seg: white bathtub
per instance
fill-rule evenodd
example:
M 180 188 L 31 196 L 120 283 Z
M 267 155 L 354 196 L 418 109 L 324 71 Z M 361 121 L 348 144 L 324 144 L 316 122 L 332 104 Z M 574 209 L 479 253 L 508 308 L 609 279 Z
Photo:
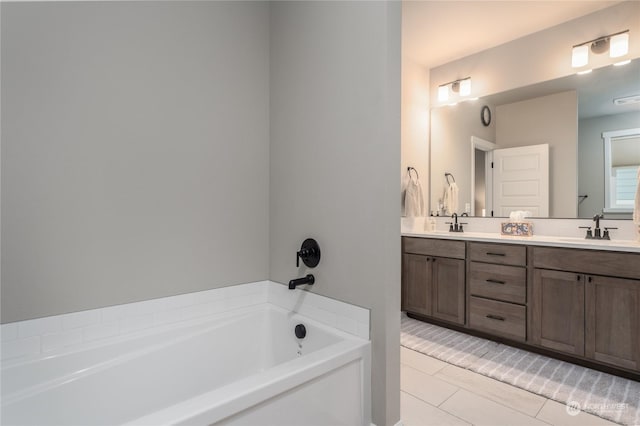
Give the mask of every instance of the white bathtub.
M 215 423 L 227 425 L 370 425 L 370 342 L 332 328 L 266 303 L 224 314 L 203 322 L 193 322 L 186 326 L 171 326 L 159 331 L 140 333 L 134 338 L 120 338 L 109 343 L 32 359 L 4 363 L 2 367 L 2 425 L 153 425 L 172 424 L 207 425 Z M 308 335 L 303 339 L 295 338 L 294 327 L 301 323 L 305 325 Z

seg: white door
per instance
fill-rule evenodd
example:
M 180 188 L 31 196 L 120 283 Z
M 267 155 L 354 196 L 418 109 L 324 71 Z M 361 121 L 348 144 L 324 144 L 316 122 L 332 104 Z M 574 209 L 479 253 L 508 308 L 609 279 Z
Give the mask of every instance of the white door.
M 493 150 L 493 216 L 508 217 L 512 211 L 519 210 L 531 211 L 533 217 L 549 217 L 549 148 L 548 144 L 542 144 L 515 148 L 499 149 Z

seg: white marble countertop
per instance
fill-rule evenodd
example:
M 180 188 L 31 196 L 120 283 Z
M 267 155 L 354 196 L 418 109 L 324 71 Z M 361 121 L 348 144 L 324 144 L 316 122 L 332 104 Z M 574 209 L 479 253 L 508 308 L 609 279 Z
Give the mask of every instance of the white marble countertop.
M 586 249 L 631 252 L 636 252 L 640 253 L 640 242 L 629 240 L 588 240 L 583 238 L 569 237 L 560 237 L 540 235 L 536 235 L 529 237 L 503 236 L 499 233 L 471 232 L 455 233 L 446 231 L 426 232 L 421 232 L 411 231 L 409 232 L 402 232 L 402 236 L 410 237 L 446 239 L 472 241 L 508 243 L 530 245 Z

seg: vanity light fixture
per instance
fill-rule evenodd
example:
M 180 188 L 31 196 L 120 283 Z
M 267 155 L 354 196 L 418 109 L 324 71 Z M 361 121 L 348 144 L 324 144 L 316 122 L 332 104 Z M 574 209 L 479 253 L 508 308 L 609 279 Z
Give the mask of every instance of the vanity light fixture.
M 627 60 L 626 60 L 612 64 L 615 66 L 621 66 L 629 64 L 632 61 L 629 59 Z
M 455 93 L 458 93 L 459 97 L 465 97 L 471 95 L 471 77 L 465 77 L 467 78 L 460 79 L 440 85 L 438 88 L 438 101 L 443 102 L 447 101 L 449 98 L 449 92 L 450 90 Z
M 624 56 L 628 53 L 629 47 L 629 30 L 619 32 L 595 39 L 572 46 L 572 68 L 579 68 L 588 64 L 589 60 L 589 51 L 596 54 L 601 54 L 608 51 L 610 58 L 616 58 Z
M 615 98 L 613 99 L 613 103 L 620 106 L 624 105 L 628 105 L 640 103 L 640 94 L 629 96 L 619 98 Z
M 440 85 L 438 89 L 438 101 L 439 101 L 443 102 L 448 100 L 449 96 L 449 90 L 447 85 Z
M 468 78 L 457 83 L 458 85 L 459 92 L 460 96 L 464 96 L 465 97 L 470 95 L 471 93 L 471 80 L 472 79 Z M 452 83 L 452 88 L 455 93 L 456 90 L 456 83 Z
M 577 68 L 587 65 L 588 61 L 588 55 L 589 45 L 581 45 L 579 46 L 574 46 L 572 53 L 572 67 Z

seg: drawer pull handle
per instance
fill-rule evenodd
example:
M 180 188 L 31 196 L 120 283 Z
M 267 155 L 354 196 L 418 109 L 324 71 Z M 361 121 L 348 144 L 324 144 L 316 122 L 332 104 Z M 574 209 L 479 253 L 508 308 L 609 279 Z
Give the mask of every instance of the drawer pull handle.
M 490 252 L 486 252 L 486 255 L 493 256 L 501 256 L 503 257 L 507 255 L 504 253 L 498 253 Z
M 505 321 L 505 318 L 500 316 L 489 314 L 485 316 L 487 317 L 486 318 L 492 319 L 494 320 Z
M 486 282 L 495 284 L 499 284 L 503 285 L 507 283 L 504 281 L 497 280 L 491 279 L 487 279 Z

